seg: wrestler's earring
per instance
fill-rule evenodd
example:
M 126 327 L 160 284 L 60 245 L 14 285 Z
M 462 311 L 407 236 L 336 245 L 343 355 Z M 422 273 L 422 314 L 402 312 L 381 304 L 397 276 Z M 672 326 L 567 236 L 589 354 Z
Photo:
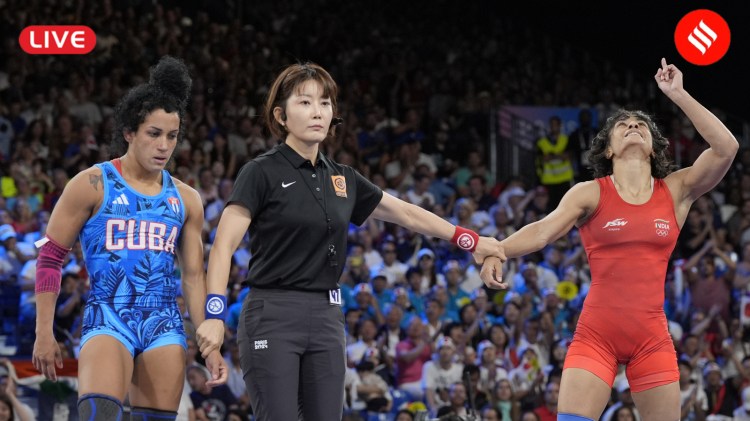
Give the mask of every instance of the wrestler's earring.
M 605 154 L 605 157 L 608 159 L 612 159 L 613 155 L 613 152 L 611 150 L 607 150 Z

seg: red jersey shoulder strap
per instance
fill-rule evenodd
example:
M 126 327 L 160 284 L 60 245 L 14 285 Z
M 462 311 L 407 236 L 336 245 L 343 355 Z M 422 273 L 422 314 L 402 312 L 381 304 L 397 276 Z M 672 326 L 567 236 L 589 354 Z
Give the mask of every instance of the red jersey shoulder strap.
M 110 161 L 121 176 L 123 175 L 122 168 L 122 164 L 120 158 L 116 158 Z

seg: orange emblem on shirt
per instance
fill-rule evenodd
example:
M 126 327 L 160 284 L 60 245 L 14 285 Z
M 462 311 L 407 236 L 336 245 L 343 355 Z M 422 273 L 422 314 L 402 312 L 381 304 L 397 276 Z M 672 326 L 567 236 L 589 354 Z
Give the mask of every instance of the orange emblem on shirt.
M 341 175 L 332 175 L 331 177 L 335 192 L 337 196 L 347 198 L 346 188 L 346 184 L 345 177 Z

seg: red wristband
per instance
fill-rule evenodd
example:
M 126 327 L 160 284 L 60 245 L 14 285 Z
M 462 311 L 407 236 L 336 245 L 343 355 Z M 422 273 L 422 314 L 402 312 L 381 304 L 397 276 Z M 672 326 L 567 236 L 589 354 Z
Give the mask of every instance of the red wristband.
M 457 225 L 451 242 L 458 246 L 458 247 L 462 249 L 470 252 L 474 252 L 477 246 L 479 239 L 479 237 L 477 233 L 469 229 L 464 228 Z

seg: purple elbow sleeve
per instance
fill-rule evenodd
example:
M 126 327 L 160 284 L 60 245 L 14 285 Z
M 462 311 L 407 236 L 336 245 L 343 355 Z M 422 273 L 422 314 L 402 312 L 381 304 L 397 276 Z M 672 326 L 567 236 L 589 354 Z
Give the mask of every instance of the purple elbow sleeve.
M 37 260 L 35 290 L 36 294 L 48 292 L 59 293 L 60 290 L 62 265 L 65 257 L 70 250 L 60 245 L 52 239 L 47 238 L 47 242 L 41 246 Z

